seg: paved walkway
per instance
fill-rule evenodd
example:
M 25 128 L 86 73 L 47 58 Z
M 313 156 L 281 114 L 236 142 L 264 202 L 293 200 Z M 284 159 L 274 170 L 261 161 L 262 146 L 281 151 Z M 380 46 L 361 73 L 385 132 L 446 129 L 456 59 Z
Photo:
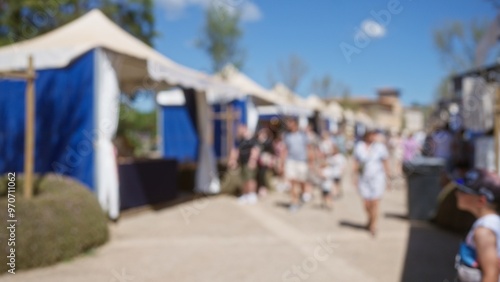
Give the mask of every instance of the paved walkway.
M 439 230 L 422 222 L 411 222 L 403 218 L 406 211 L 405 189 L 401 188 L 387 192 L 383 201 L 379 235 L 374 239 L 360 227 L 365 221 L 361 203 L 355 190 L 346 185 L 345 196 L 337 202 L 333 211 L 328 212 L 319 208 L 318 197 L 295 214 L 289 213 L 284 206 L 288 201 L 287 195 L 274 193 L 255 206 L 239 206 L 234 198 L 227 196 L 219 196 L 193 201 L 158 211 L 147 211 L 124 218 L 117 224 L 111 226 L 112 237 L 109 243 L 93 252 L 55 266 L 0 276 L 0 281 L 47 282 L 81 282 L 210 281 L 350 281 L 381 281 L 385 282 L 398 281 L 453 281 L 453 256 L 458 243 L 457 236 Z

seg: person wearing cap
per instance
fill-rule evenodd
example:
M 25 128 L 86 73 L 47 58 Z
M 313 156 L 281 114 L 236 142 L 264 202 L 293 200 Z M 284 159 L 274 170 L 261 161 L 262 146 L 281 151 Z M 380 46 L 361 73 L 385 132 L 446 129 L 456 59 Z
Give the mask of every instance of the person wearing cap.
M 458 179 L 454 182 L 457 188 L 457 204 L 458 208 L 472 213 L 477 219 L 471 228 L 465 240 L 461 245 L 457 256 L 456 263 L 457 273 L 459 281 L 466 282 L 496 282 L 500 281 L 500 217 L 498 213 L 500 206 L 500 177 L 493 173 L 484 170 L 474 169 L 466 172 L 464 179 Z

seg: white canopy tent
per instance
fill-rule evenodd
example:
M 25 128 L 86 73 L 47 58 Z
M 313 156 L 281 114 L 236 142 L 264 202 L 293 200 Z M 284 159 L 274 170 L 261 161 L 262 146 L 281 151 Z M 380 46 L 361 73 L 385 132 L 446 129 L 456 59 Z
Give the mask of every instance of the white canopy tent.
M 253 97 L 256 105 L 270 105 L 283 103 L 270 91 L 266 89 L 238 70 L 232 65 L 226 65 L 222 71 L 214 76 L 221 81 L 226 83 L 239 90 L 239 93 L 231 95 L 226 95 L 228 94 L 218 92 L 208 96 L 210 97 L 208 98 L 220 101 L 226 101 L 230 99 L 240 98 L 246 95 Z
M 313 115 L 313 110 L 308 107 L 306 103 L 306 100 L 302 98 L 295 94 L 284 85 L 278 82 L 271 91 L 275 101 L 280 101 L 280 103 L 274 106 L 270 107 L 260 107 L 259 112 L 261 114 L 271 114 L 292 115 L 307 119 L 309 117 Z
M 91 51 L 95 51 L 94 60 L 94 131 L 95 170 L 94 182 L 98 197 L 103 209 L 107 210 L 112 218 L 116 218 L 119 212 L 118 181 L 114 151 L 112 141 L 117 129 L 119 110 L 119 92 L 132 93 L 140 89 L 160 90 L 173 86 L 180 86 L 184 88 L 191 88 L 198 92 L 216 91 L 220 93 L 237 93 L 238 90 L 208 75 L 177 64 L 126 32 L 110 20 L 100 10 L 92 10 L 83 16 L 59 28 L 38 37 L 0 48 L 0 71 L 19 71 L 27 68 L 28 57 L 32 56 L 36 70 L 59 69 L 66 67 L 83 55 Z M 205 175 L 198 175 L 196 189 L 201 192 L 215 192 L 212 183 L 218 183 L 215 162 L 207 150 L 208 136 L 206 126 L 199 126 L 202 128 L 199 167 Z M 208 105 L 199 108 L 198 116 L 200 121 L 209 121 Z M 199 103 L 206 103 L 206 95 L 199 95 Z
M 317 95 L 313 94 L 308 96 L 305 102 L 307 107 L 315 111 L 322 112 L 326 110 L 326 103 L 320 98 Z
M 67 66 L 76 58 L 87 52 L 96 48 L 101 48 L 121 55 L 111 58 L 119 80 L 121 90 L 127 92 L 133 91 L 139 87 L 151 89 L 165 88 L 170 85 L 180 85 L 200 91 L 215 89 L 220 92 L 235 92 L 234 88 L 228 87 L 221 82 L 208 75 L 180 65 L 167 58 L 146 44 L 129 34 L 105 16 L 100 10 L 94 9 L 83 16 L 59 28 L 38 37 L 0 48 L 0 71 L 13 71 L 26 69 L 28 56 L 33 56 L 35 69 L 61 68 Z
M 339 129 L 339 125 L 343 118 L 343 112 L 342 108 L 337 102 L 333 101 L 329 102 L 331 103 L 326 104 L 322 112 L 321 113 L 322 117 L 328 120 L 328 130 L 331 132 L 337 132 Z
M 323 113 L 325 116 L 333 118 L 337 120 L 338 121 L 342 120 L 343 114 L 343 110 L 342 108 L 337 102 L 333 101 L 329 103 L 328 104 Z

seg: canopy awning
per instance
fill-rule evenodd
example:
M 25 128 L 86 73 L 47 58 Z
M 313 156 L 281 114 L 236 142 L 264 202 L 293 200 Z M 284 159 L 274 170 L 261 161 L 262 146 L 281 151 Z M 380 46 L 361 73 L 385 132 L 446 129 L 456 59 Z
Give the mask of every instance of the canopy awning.
M 94 9 L 76 20 L 38 37 L 0 48 L 0 71 L 17 71 L 26 69 L 28 56 L 33 56 L 35 69 L 44 69 L 61 68 L 67 66 L 73 61 L 85 53 L 96 48 L 103 48 L 119 55 L 111 59 L 117 72 L 121 87 L 123 91 L 131 91 L 138 88 L 159 88 L 163 86 L 180 86 L 201 91 L 212 89 L 219 91 L 235 91 L 216 79 L 204 73 L 179 65 L 128 33 L 105 16 L 100 10 Z
M 341 120 L 343 116 L 343 110 L 341 106 L 336 102 L 332 101 L 327 105 L 325 109 L 322 113 L 324 116 L 333 118 L 337 120 Z
M 316 95 L 313 94 L 313 95 L 308 96 L 306 100 L 306 106 L 313 110 L 321 112 L 325 110 L 326 108 L 326 103 L 320 98 Z
M 256 104 L 261 105 L 283 104 L 283 101 L 273 93 L 270 90 L 266 89 L 238 70 L 232 65 L 227 65 L 221 72 L 215 75 L 216 78 L 223 82 L 227 83 L 233 87 L 238 88 L 241 92 L 240 96 L 245 95 L 249 95 L 255 98 Z M 225 97 L 219 93 L 217 93 L 220 99 L 224 100 Z M 232 96 L 235 96 L 233 92 Z

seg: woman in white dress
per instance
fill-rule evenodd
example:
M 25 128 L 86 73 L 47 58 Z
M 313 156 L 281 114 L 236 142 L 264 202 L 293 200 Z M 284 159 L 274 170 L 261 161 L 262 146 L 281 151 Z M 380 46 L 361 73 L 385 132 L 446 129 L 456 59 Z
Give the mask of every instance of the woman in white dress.
M 388 151 L 384 144 L 376 141 L 377 132 L 373 131 L 369 131 L 364 135 L 364 140 L 357 143 L 354 149 L 354 184 L 358 187 L 360 195 L 363 199 L 368 218 L 368 222 L 367 227 L 372 235 L 376 235 L 379 206 L 379 202 L 382 197 L 387 184 L 387 176 L 389 172 Z

